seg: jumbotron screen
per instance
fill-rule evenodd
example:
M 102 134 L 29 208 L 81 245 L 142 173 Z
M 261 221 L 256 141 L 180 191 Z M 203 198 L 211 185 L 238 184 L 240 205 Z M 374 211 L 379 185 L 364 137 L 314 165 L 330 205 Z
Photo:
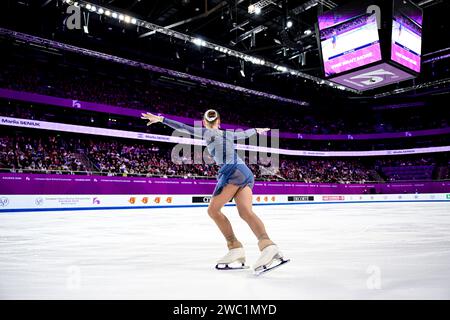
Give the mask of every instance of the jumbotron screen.
M 325 75 L 328 77 L 376 62 L 382 59 L 376 14 L 364 14 L 336 25 L 320 30 L 320 42 L 324 66 Z M 319 22 L 319 30 L 321 24 Z
M 395 0 L 394 5 L 394 12 L 392 38 L 392 42 L 391 59 L 396 62 L 416 72 L 420 72 L 421 68 L 422 36 L 422 11 L 409 2 Z

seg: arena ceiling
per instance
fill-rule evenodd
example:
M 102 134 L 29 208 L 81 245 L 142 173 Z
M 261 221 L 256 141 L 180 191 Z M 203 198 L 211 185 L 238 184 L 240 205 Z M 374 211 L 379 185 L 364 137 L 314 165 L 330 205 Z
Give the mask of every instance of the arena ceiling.
M 319 13 L 350 2 L 346 0 L 284 0 L 262 1 L 264 6 L 259 14 L 249 13 L 249 5 L 261 1 L 235 0 L 91 0 L 92 3 L 110 8 L 137 18 L 247 54 L 291 68 L 312 76 L 323 78 L 314 25 Z M 10 11 L 2 11 L 8 14 L 0 24 L 21 31 L 25 31 L 90 48 L 102 50 L 179 70 L 258 89 L 269 88 L 290 96 L 306 94 L 310 96 L 313 89 L 321 94 L 330 88 L 321 88 L 317 83 L 249 63 L 243 63 L 238 59 L 184 42 L 162 35 L 121 23 L 113 23 L 93 14 L 84 17 L 88 24 L 88 32 L 68 32 L 64 26 L 64 13 L 61 1 L 51 0 L 26 0 L 14 1 L 8 0 L 6 6 Z M 444 53 L 450 52 L 450 23 L 445 16 L 450 10 L 449 0 L 413 0 L 425 10 L 423 45 L 425 55 L 432 59 Z M 450 77 L 448 59 L 435 63 L 424 64 L 423 72 L 419 79 L 371 92 L 370 95 L 388 95 L 400 89 L 417 94 L 416 85 L 423 85 L 426 92 L 430 87 L 438 93 L 448 92 L 448 83 L 436 87 L 435 82 Z M 351 93 L 329 91 L 339 95 L 359 97 Z M 288 20 L 292 25 L 287 28 Z

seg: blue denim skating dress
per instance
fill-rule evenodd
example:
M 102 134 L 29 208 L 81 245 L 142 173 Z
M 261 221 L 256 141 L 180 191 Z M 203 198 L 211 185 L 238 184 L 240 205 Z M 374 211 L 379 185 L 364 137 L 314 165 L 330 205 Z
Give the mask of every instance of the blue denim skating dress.
M 187 131 L 190 134 L 203 139 L 206 141 L 208 151 L 220 167 L 217 178 L 218 182 L 213 192 L 213 196 L 219 195 L 227 184 L 237 185 L 241 188 L 248 186 L 253 190 L 254 182 L 254 175 L 244 162 L 238 155 L 235 148 L 234 142 L 242 139 L 246 139 L 256 134 L 256 129 L 249 129 L 245 131 L 237 132 L 231 132 L 215 129 L 200 128 L 196 129 L 188 125 L 164 117 L 163 123 L 177 130 Z

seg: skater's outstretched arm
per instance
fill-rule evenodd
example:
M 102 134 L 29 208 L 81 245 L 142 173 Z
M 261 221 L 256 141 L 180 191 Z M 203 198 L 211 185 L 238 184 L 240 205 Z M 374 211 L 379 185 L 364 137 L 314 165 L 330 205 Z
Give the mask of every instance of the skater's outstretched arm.
M 204 128 L 201 128 L 197 129 L 193 127 L 183 123 L 160 116 L 155 115 L 150 113 L 142 113 L 142 115 L 141 119 L 149 120 L 147 124 L 148 126 L 154 123 L 160 122 L 176 130 L 184 131 L 190 134 L 200 138 L 203 138 Z
M 261 134 L 266 132 L 270 130 L 269 128 L 254 128 L 252 129 L 248 129 L 244 131 L 242 131 L 234 132 L 234 140 L 236 140 L 247 139 L 256 134 Z

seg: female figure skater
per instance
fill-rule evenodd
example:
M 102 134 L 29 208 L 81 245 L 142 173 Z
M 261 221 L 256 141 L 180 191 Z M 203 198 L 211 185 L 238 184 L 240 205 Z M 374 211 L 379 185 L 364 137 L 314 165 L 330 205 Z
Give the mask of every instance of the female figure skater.
M 148 120 L 148 125 L 159 122 L 178 130 L 186 131 L 190 134 L 206 140 L 208 151 L 220 167 L 217 184 L 208 208 L 208 214 L 214 221 L 226 239 L 229 252 L 217 262 L 216 268 L 225 270 L 245 268 L 245 254 L 242 243 L 236 238 L 229 220 L 221 211 L 224 205 L 234 198 L 240 216 L 249 226 L 257 238 L 261 254 L 253 267 L 256 273 L 262 273 L 289 261 L 284 259 L 278 248 L 269 237 L 262 221 L 252 210 L 252 190 L 254 183 L 254 176 L 250 170 L 236 152 L 234 141 L 248 138 L 256 134 L 260 134 L 271 130 L 267 128 L 248 129 L 242 132 L 231 132 L 220 130 L 220 117 L 218 112 L 214 110 L 207 110 L 204 115 L 203 123 L 205 128 L 194 130 L 194 128 L 182 123 L 149 113 L 142 114 L 142 119 Z M 234 262 L 241 263 L 240 267 L 229 267 Z M 281 262 L 273 267 L 268 267 L 275 261 Z

